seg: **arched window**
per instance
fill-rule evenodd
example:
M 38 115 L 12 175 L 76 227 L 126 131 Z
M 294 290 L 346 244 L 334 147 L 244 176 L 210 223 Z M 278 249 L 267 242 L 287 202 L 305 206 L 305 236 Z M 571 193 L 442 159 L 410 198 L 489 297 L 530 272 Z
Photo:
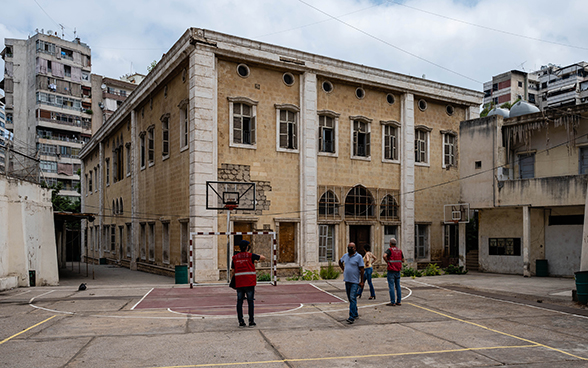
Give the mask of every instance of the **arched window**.
M 123 214 L 123 200 L 124 199 L 120 198 L 119 210 L 120 212 L 118 213 Z
M 328 189 L 321 197 L 319 201 L 319 215 L 328 216 L 328 215 L 337 216 L 339 215 L 339 201 L 336 196 L 334 192 Z
M 113 199 L 112 204 L 112 211 L 113 215 L 117 213 L 116 212 L 115 202 Z
M 391 195 L 386 195 L 383 199 L 380 206 L 380 219 L 397 220 L 398 218 L 398 210 L 399 206 L 395 198 Z
M 351 189 L 348 194 L 346 198 L 345 205 L 345 215 L 355 217 L 369 217 L 374 216 L 374 203 L 373 197 L 369 191 L 365 187 L 358 185 Z

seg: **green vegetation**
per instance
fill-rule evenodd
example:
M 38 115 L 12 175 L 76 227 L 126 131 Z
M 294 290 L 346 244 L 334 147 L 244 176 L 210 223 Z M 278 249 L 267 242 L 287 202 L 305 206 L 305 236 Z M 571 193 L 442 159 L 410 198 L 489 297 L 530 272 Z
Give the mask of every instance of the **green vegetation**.
M 422 272 L 416 269 L 414 269 L 405 265 L 403 265 L 403 267 L 401 271 L 401 276 L 404 277 L 413 277 L 413 278 L 422 276 Z
M 448 267 L 444 269 L 445 274 L 465 274 L 469 271 L 466 269 L 465 270 L 463 266 L 459 266 L 449 265 Z
M 424 276 L 432 276 L 441 275 L 441 270 L 440 270 L 438 265 L 436 264 L 429 263 L 426 268 L 424 272 Z
M 336 279 L 337 279 L 340 274 L 340 272 L 334 268 L 334 267 L 330 261 L 327 268 L 324 268 L 320 270 L 320 277 L 325 280 Z
M 257 275 L 257 281 L 270 281 L 272 280 L 271 275 L 272 274 L 266 273 L 261 273 Z

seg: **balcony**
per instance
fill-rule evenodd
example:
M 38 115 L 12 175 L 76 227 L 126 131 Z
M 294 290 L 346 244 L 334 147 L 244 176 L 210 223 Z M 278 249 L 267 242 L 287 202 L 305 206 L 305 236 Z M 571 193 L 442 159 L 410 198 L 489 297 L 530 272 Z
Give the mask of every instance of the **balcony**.
M 518 206 L 531 204 L 536 207 L 549 206 L 556 206 L 585 205 L 588 180 L 588 175 L 568 175 L 566 176 L 560 176 L 526 179 L 499 181 L 497 192 L 497 205 L 502 206 Z

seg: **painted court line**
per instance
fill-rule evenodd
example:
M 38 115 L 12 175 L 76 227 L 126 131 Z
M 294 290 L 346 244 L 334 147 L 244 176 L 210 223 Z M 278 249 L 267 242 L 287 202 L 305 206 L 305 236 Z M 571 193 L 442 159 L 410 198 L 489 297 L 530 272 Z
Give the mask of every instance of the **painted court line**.
M 331 293 L 324 290 L 317 286 L 312 283 L 309 284 L 314 287 L 320 291 L 325 293 L 329 295 L 342 301 L 343 302 L 347 302 L 347 301 Z
M 10 340 L 32 329 L 56 317 L 56 315 L 54 315 L 24 330 L 5 339 L 1 341 L 0 340 L 0 345 L 1 345 Z
M 184 368 L 207 367 L 232 366 L 235 365 L 252 365 L 293 362 L 326 361 L 333 360 L 356 359 L 378 358 L 387 357 L 407 356 L 436 354 L 485 350 L 529 348 L 542 347 L 539 345 L 521 345 L 519 346 L 503 346 L 489 347 L 469 348 L 453 349 L 432 351 L 397 353 L 379 354 L 344 356 L 325 357 L 315 358 L 293 358 L 278 360 L 274 360 L 250 362 L 213 363 L 208 363 L 192 365 L 167 366 L 165 367 L 153 367 L 156 368 Z
M 131 308 L 131 310 L 135 310 L 133 309 L 142 302 L 154 289 L 155 288 L 151 288 L 135 305 Z

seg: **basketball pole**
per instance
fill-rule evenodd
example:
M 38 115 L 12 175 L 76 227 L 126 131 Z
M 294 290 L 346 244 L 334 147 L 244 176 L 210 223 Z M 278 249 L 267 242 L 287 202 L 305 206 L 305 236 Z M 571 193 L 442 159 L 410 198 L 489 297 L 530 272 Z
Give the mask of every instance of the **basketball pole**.
M 228 205 L 227 208 L 227 258 L 227 282 L 230 283 L 230 274 L 231 260 L 232 258 L 230 250 L 230 237 L 231 239 L 230 230 L 230 215 L 231 209 Z

